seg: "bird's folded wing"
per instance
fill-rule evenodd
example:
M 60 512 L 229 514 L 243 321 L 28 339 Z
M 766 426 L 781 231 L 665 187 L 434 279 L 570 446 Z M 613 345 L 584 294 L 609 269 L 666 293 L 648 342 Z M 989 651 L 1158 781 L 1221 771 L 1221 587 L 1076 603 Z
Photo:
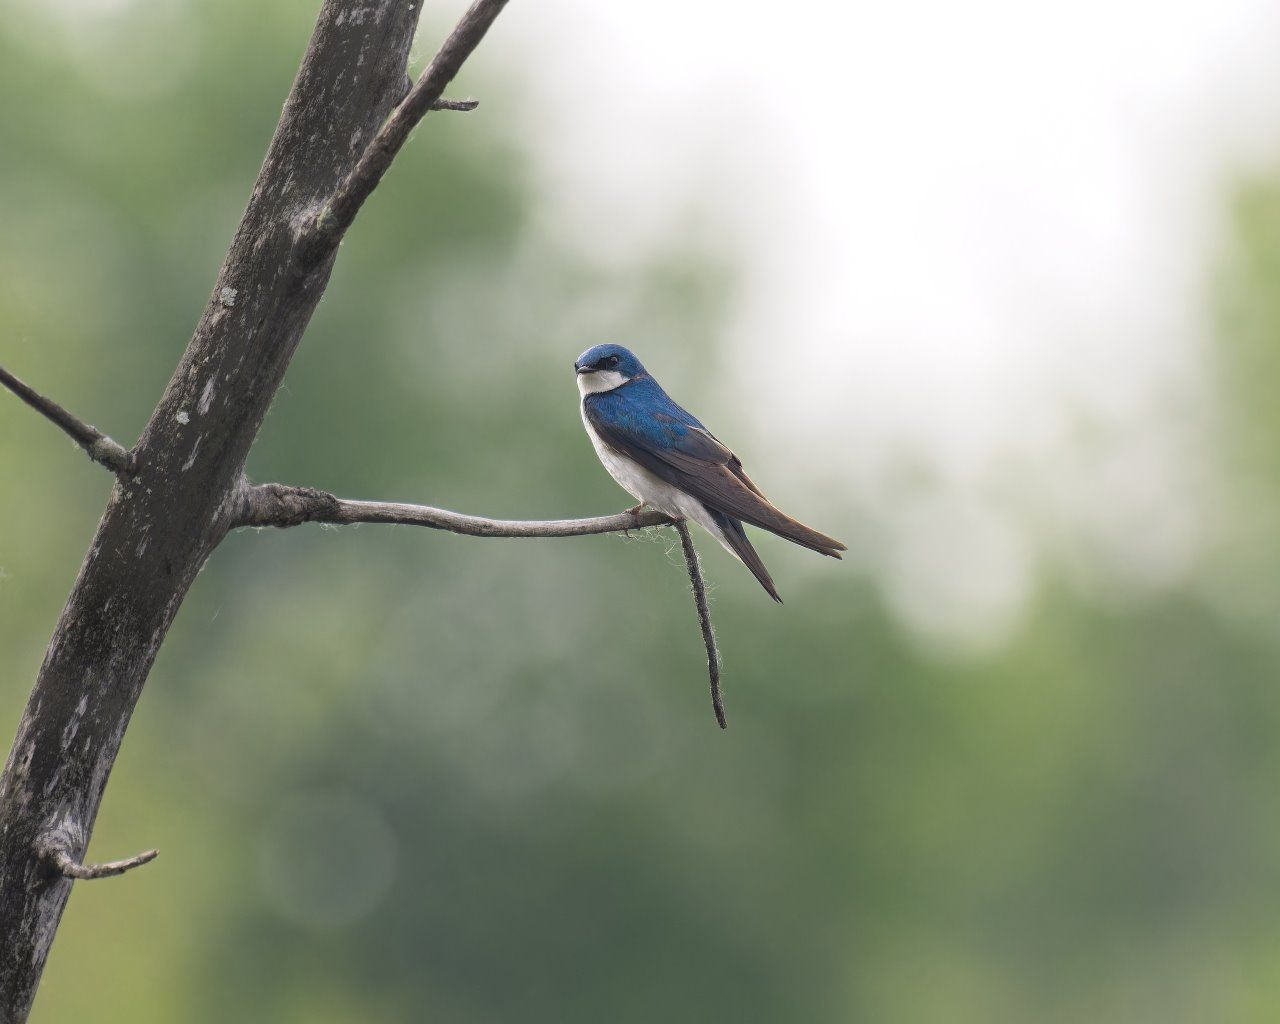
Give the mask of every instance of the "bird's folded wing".
M 818 552 L 836 557 L 845 545 L 788 517 L 770 503 L 745 473 L 737 456 L 703 427 L 658 413 L 655 418 L 667 427 L 661 431 L 661 443 L 633 428 L 626 421 L 603 415 L 590 403 L 586 403 L 586 412 L 592 426 L 606 444 L 633 460 L 660 478 L 697 498 L 710 508 L 779 535 Z

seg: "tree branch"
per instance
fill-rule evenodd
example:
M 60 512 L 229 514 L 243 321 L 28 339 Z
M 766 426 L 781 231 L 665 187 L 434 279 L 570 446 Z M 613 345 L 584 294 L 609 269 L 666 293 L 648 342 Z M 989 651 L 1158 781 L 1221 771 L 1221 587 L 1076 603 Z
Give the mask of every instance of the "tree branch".
M 235 527 L 291 527 L 311 522 L 345 525 L 362 523 L 416 525 L 469 536 L 501 538 L 556 538 L 620 532 L 652 526 L 670 525 L 674 520 L 658 511 L 635 509 L 609 516 L 563 520 L 500 520 L 468 515 L 428 506 L 340 499 L 329 493 L 312 488 L 269 483 L 255 486 L 246 485 L 242 490 L 239 515 L 234 521 Z
M 438 99 L 432 103 L 430 110 L 445 111 L 468 112 L 478 108 L 479 102 L 473 99 L 461 100 Z
M 687 523 L 651 509 L 638 507 L 610 516 L 561 520 L 504 520 L 468 515 L 429 506 L 341 499 L 323 490 L 272 483 L 254 485 L 242 480 L 237 512 L 231 527 L 266 527 L 287 528 L 309 523 L 352 525 L 360 523 L 414 525 L 470 536 L 494 538 L 561 538 L 621 532 L 655 526 L 672 525 L 679 533 L 706 651 L 713 708 L 721 729 L 728 728 L 721 695 L 719 658 L 700 563 Z
M 475 0 L 408 94 L 392 112 L 351 170 L 340 183 L 327 203 L 302 226 L 302 257 L 305 264 L 316 265 L 334 250 L 352 223 L 360 208 L 382 179 L 412 130 L 431 109 L 464 109 L 441 100 L 441 95 L 506 5 L 507 0 Z
M 133 472 L 133 461 L 129 451 L 93 426 L 81 420 L 52 400 L 40 394 L 4 368 L 0 366 L 0 382 L 26 403 L 61 429 L 86 451 L 91 459 L 118 474 Z
M 703 638 L 706 649 L 711 694 L 714 712 L 721 729 L 726 729 L 727 725 L 720 688 L 720 668 L 718 651 L 710 616 L 705 586 L 697 553 L 686 521 L 680 520 L 673 524 L 680 536 Z
M 37 855 L 57 872 L 66 878 L 84 880 L 96 879 L 117 876 L 154 860 L 158 855 L 158 850 L 150 850 L 123 860 L 93 864 L 83 864 L 76 860 L 67 847 L 54 839 L 37 846 Z

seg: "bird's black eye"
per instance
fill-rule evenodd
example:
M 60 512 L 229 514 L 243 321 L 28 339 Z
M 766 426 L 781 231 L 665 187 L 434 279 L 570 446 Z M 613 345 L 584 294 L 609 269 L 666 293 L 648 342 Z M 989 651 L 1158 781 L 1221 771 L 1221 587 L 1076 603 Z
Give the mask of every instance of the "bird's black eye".
M 607 368 L 615 368 L 619 363 L 619 357 L 616 355 L 612 355 L 606 361 Z

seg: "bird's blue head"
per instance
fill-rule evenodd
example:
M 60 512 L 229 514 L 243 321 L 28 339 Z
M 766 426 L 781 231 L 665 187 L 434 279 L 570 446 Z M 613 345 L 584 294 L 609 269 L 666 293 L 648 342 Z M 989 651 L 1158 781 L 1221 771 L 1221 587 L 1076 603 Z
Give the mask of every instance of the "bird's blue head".
M 617 344 L 601 344 L 587 350 L 574 362 L 580 391 L 585 395 L 614 389 L 632 379 L 646 374 L 645 368 L 631 351 Z

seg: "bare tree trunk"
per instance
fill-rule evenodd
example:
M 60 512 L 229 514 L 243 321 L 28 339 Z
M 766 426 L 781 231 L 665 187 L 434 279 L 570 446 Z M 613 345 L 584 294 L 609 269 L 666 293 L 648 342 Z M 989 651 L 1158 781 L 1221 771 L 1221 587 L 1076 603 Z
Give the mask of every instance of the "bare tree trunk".
M 81 860 L 118 748 L 159 647 L 190 585 L 233 521 L 245 458 L 325 286 L 337 245 L 316 259 L 300 260 L 300 222 L 326 203 L 363 154 L 366 144 L 407 90 L 407 57 L 417 18 L 417 5 L 398 0 L 326 0 L 241 223 L 196 330 L 133 455 L 134 474 L 121 474 L 49 645 L 0 782 L 0 1022 L 25 1020 L 72 883 L 42 851 L 60 851 Z

